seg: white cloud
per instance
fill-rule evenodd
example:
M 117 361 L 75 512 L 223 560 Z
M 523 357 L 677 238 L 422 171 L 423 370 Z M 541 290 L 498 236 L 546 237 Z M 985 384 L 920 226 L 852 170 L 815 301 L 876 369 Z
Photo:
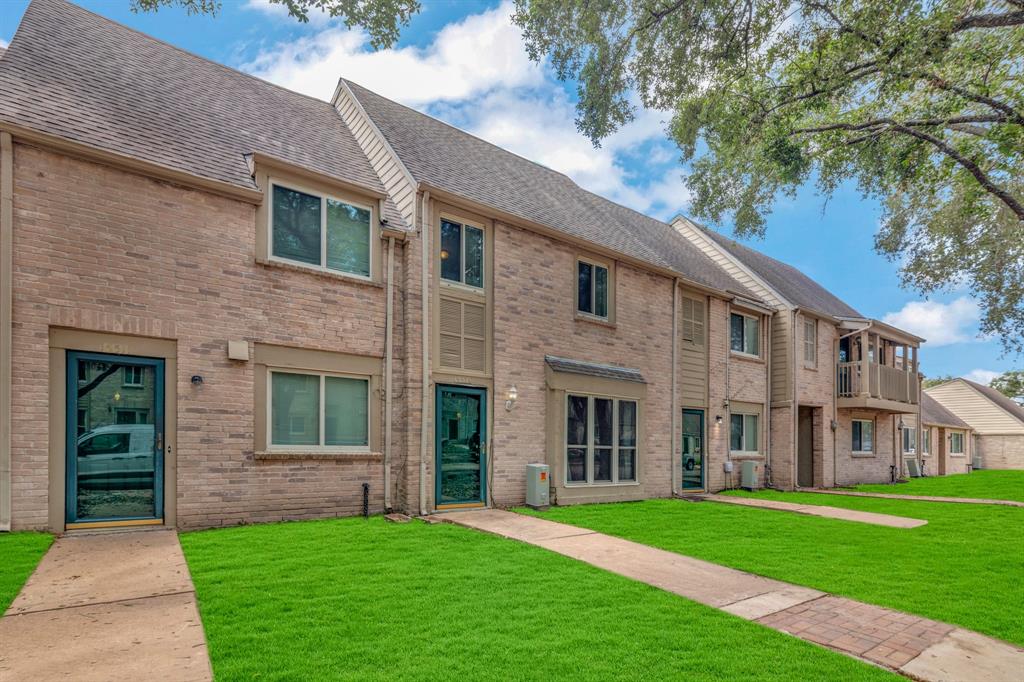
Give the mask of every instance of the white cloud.
M 994 379 L 1002 374 L 1002 372 L 982 369 L 975 369 L 961 376 L 971 381 L 988 386 L 991 382 Z
M 913 301 L 906 304 L 901 310 L 887 314 L 882 318 L 884 322 L 925 338 L 929 347 L 935 347 L 981 339 L 976 336 L 975 326 L 979 318 L 979 305 L 969 297 L 963 296 L 945 304 L 935 301 Z
M 6 49 L 9 44 L 8 42 L 2 39 L 0 39 L 0 49 Z
M 666 113 L 640 110 L 636 120 L 607 139 L 598 150 L 574 128 L 575 108 L 565 89 L 544 66 L 529 60 L 519 30 L 510 23 L 511 6 L 507 1 L 495 8 L 444 26 L 427 46 L 370 51 L 365 33 L 331 26 L 296 41 L 274 45 L 262 51 L 242 69 L 285 87 L 327 100 L 333 93 L 339 77 L 346 77 L 387 97 L 430 114 L 515 153 L 566 174 L 587 189 L 632 208 L 666 218 L 686 208 L 690 200 L 677 161 L 678 153 L 664 136 Z M 266 7 L 266 0 L 250 0 L 250 4 Z M 633 175 L 629 167 L 642 169 Z

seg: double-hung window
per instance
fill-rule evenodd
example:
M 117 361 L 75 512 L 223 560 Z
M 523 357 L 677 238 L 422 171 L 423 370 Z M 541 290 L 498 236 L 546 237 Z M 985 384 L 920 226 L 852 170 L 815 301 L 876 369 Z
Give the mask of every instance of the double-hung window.
M 637 481 L 637 429 L 638 407 L 637 401 L 605 397 L 568 394 L 567 399 L 566 449 L 566 485 L 630 483 Z
M 305 373 L 271 370 L 269 374 L 270 388 L 269 443 L 272 448 L 293 448 L 364 452 L 369 450 L 369 378 L 320 373 Z
M 371 254 L 372 246 L 371 221 L 372 209 L 328 196 L 308 193 L 274 183 L 272 187 L 271 230 L 271 254 L 273 258 L 298 263 L 317 268 L 367 278 L 371 277 Z
M 873 429 L 874 423 L 870 420 L 853 420 L 851 425 L 852 439 L 851 450 L 856 453 L 869 453 L 873 452 Z
M 759 451 L 758 442 L 759 419 L 757 414 L 732 413 L 730 417 L 730 451 L 740 453 L 755 453 Z
M 906 453 L 916 453 L 916 429 L 914 428 L 907 427 L 903 429 L 903 451 Z
M 730 317 L 730 349 L 735 352 L 753 356 L 759 356 L 759 318 L 733 312 Z
M 803 350 L 805 366 L 814 367 L 817 365 L 817 320 L 809 319 L 804 321 L 804 343 Z
M 609 319 L 609 270 L 607 266 L 591 261 L 583 259 L 577 259 L 577 287 L 576 304 L 577 312 L 604 319 Z
M 442 218 L 441 223 L 440 253 L 440 276 L 442 280 L 480 289 L 484 287 L 484 230 L 478 227 Z
M 956 455 L 960 455 L 964 454 L 964 433 L 954 432 L 950 436 L 950 454 Z

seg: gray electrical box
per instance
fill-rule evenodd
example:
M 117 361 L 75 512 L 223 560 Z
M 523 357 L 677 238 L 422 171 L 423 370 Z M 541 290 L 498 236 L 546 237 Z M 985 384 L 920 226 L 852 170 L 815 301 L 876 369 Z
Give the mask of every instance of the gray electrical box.
M 537 509 L 545 509 L 549 507 L 550 485 L 549 465 L 544 464 L 531 463 L 527 465 L 527 483 L 526 502 L 527 506 Z
M 759 488 L 759 478 L 758 473 L 759 463 L 751 460 L 744 460 L 741 464 L 741 487 L 752 491 Z

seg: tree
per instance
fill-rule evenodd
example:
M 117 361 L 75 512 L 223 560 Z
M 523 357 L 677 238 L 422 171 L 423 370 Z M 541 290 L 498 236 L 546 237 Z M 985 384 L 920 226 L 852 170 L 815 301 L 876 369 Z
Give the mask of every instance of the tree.
M 948 375 L 942 375 L 923 379 L 922 386 L 925 389 L 940 385 L 947 382 L 952 381 L 955 377 Z
M 875 241 L 877 251 L 900 264 L 902 282 L 926 294 L 967 284 L 983 306 L 982 333 L 1000 335 L 1005 351 L 1024 351 L 1024 0 L 700 0 L 517 0 L 513 21 L 523 29 L 529 53 L 536 61 L 548 58 L 559 78 L 576 81 L 578 90 L 577 127 L 596 144 L 633 118 L 637 105 L 672 113 L 668 131 L 693 169 L 688 178 L 696 217 L 720 224 L 729 218 L 739 236 L 761 236 L 774 200 L 812 181 L 826 198 L 845 182 L 854 181 L 863 195 L 882 200 L 883 220 Z
M 990 381 L 990 386 L 1024 406 L 1024 370 L 1010 370 Z
M 320 11 L 342 20 L 348 28 L 361 28 L 367 31 L 372 46 L 376 49 L 390 48 L 399 37 L 400 27 L 408 25 L 410 18 L 420 10 L 420 3 L 416 0 L 266 0 L 271 3 L 283 5 L 291 16 L 303 23 L 309 22 L 309 11 Z M 131 9 L 135 12 L 155 12 L 164 7 L 183 7 L 189 15 L 198 14 L 216 15 L 221 6 L 220 0 L 131 0 Z

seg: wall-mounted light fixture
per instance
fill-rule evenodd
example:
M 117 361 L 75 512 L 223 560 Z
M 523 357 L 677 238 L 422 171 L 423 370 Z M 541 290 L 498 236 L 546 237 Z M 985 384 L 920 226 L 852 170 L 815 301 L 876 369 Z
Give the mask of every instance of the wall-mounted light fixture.
M 721 425 L 723 421 L 723 417 L 720 415 L 716 415 L 715 420 L 716 425 Z
M 442 249 L 440 252 L 440 258 L 443 260 L 447 260 L 449 257 L 449 253 L 446 249 Z
M 191 382 L 193 386 L 199 386 L 203 384 L 203 377 L 200 375 L 192 375 Z
M 830 427 L 833 432 L 837 431 L 838 427 L 838 423 L 837 421 L 833 419 L 830 423 Z
M 515 405 L 518 398 L 518 394 L 517 387 L 513 384 L 507 391 L 505 404 L 505 408 L 507 411 L 511 411 Z

